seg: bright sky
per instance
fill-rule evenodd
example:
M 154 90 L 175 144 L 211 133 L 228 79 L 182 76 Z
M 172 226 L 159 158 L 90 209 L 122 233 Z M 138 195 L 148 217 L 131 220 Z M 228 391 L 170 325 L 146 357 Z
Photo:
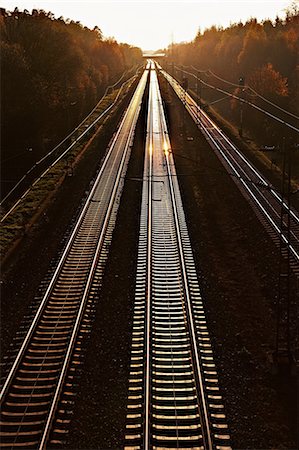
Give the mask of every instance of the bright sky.
M 143 0 L 133 1 L 120 0 L 116 1 L 86 0 L 55 0 L 51 1 L 35 0 L 23 0 L 7 1 L 3 0 L 0 6 L 12 11 L 16 6 L 21 10 L 26 9 L 30 11 L 34 8 L 52 12 L 57 18 L 61 16 L 80 22 L 91 29 L 96 25 L 100 28 L 105 37 L 113 37 L 119 42 L 123 42 L 140 47 L 144 50 L 154 50 L 167 47 L 172 41 L 176 42 L 189 41 L 193 40 L 199 28 L 202 30 L 213 25 L 227 26 L 231 23 L 242 21 L 244 22 L 251 17 L 255 17 L 259 20 L 270 18 L 275 19 L 276 15 L 284 17 L 284 9 L 291 4 L 291 0 L 221 0 L 173 1 L 169 0 L 159 1 L 147 1 Z

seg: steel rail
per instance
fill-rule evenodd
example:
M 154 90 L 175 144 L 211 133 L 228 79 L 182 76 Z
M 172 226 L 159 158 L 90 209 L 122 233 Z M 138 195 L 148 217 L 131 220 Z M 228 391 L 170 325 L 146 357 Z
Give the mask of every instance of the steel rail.
M 18 206 L 21 202 L 28 194 L 31 190 L 54 166 L 66 156 L 92 128 L 114 107 L 117 102 L 124 87 L 132 78 L 137 77 L 135 75 L 124 82 L 120 88 L 114 101 L 82 132 L 62 154 L 57 157 L 55 161 L 48 166 L 42 173 L 29 187 L 4 215 L 0 220 L 0 223 L 4 222 L 10 215 Z M 46 155 L 34 164 L 18 182 L 10 192 L 6 196 L 1 202 L 1 206 L 4 202 L 37 166 L 50 156 L 70 137 L 74 134 L 95 111 L 98 106 L 97 104 L 96 106 L 92 111 L 65 139 Z M 102 98 L 98 104 L 99 104 L 103 100 Z
M 188 448 L 198 449 L 229 448 L 230 439 L 218 385 L 217 374 L 212 355 L 194 261 L 169 140 L 168 134 L 156 72 L 152 68 L 151 72 L 143 180 L 143 185 L 137 265 L 130 373 L 125 448 L 129 450 L 135 449 Z
M 299 133 L 299 128 L 294 126 L 291 124 L 270 113 L 262 108 L 259 107 L 253 103 L 250 102 L 234 94 L 232 94 L 220 88 L 215 87 L 215 86 L 208 83 L 197 77 L 191 72 L 186 71 L 182 69 L 178 68 L 178 70 L 192 76 L 198 80 L 206 86 L 212 89 L 220 92 L 230 97 L 238 100 L 242 103 L 248 104 L 248 105 L 261 112 L 275 120 L 280 123 L 284 124 L 284 125 L 298 133 Z
M 251 183 L 251 179 L 247 175 L 247 181 L 240 174 L 236 168 L 223 150 L 207 128 L 205 128 L 204 131 L 208 136 L 229 166 L 243 186 L 251 198 L 257 205 L 262 213 L 263 213 L 277 233 L 279 235 L 281 235 L 282 240 L 288 245 L 295 259 L 299 262 L 299 254 L 294 247 L 289 241 L 277 224 L 267 209 L 263 206 L 261 202 L 252 190 L 255 190 L 258 194 L 268 206 L 273 213 L 277 218 L 277 220 L 280 220 L 279 212 L 274 207 L 268 200 L 264 194 L 263 190 L 258 189 L 258 185 Z M 236 160 L 234 160 L 234 164 L 238 165 L 238 169 L 244 173 L 246 173 Z M 293 212 L 293 216 L 298 223 L 298 218 L 295 214 L 293 210 L 289 210 Z M 291 233 L 294 238 L 298 240 L 297 236 L 293 233 Z M 276 192 L 272 189 L 269 189 L 271 193 Z M 288 209 L 286 204 L 283 206 Z M 232 158 L 234 157 L 230 155 Z
M 2 402 L 4 396 L 18 365 L 29 342 L 39 319 L 59 274 L 75 238 L 84 218 L 90 202 L 97 188 L 99 182 L 111 155 L 114 145 L 117 140 L 129 110 L 128 110 L 123 118 L 111 145 L 98 174 L 94 184 L 87 198 L 84 206 L 80 214 L 62 255 L 43 298 L 32 323 L 30 327 L 13 365 L 3 387 L 2 388 L 0 394 L 0 402 Z
M 135 117 L 132 123 L 129 135 L 124 149 L 123 154 L 115 181 L 113 189 L 104 221 L 91 267 L 82 298 L 80 307 L 76 321 L 73 330 L 69 345 L 56 389 L 49 414 L 39 449 L 40 450 L 44 450 L 48 439 L 57 406 L 68 368 L 71 356 L 79 329 L 84 310 L 92 283 L 94 274 L 97 266 L 98 259 L 105 237 L 106 232 L 117 193 L 119 184 L 123 171 L 128 150 L 136 123 L 135 119 L 140 110 L 136 110 Z
M 78 131 L 83 125 L 92 115 L 97 109 L 100 105 L 108 93 L 110 89 L 115 87 L 124 77 L 128 70 L 126 70 L 121 76 L 114 84 L 107 86 L 107 87 L 102 97 L 92 109 L 74 129 L 61 141 L 51 150 L 39 160 L 35 163 L 33 167 L 26 172 L 26 173 L 17 183 L 6 195 L 0 202 L 0 207 L 4 203 L 20 184 L 31 172 L 36 166 L 40 164 L 46 159 L 54 153 L 62 145 Z M 120 88 L 122 91 L 123 86 L 136 76 L 135 75 L 124 82 Z M 77 138 L 76 142 L 79 139 Z
M 282 234 L 282 240 L 289 245 L 294 257 L 299 261 L 298 257 L 299 253 L 296 251 L 291 243 L 288 244 L 288 239 L 283 235 L 275 220 L 280 223 L 280 210 L 276 209 L 278 205 L 273 205 L 264 193 L 268 191 L 274 196 L 282 207 L 291 215 L 293 220 L 299 225 L 299 218 L 293 210 L 289 208 L 287 204 L 283 202 L 281 198 L 273 188 L 265 190 L 260 188 L 256 183 L 252 183 L 251 179 L 244 169 L 234 157 L 233 155 L 230 155 L 238 169 L 235 173 L 238 179 L 246 184 L 246 188 L 254 201 L 258 204 L 260 209 L 264 214 L 275 229 L 278 234 Z M 209 130 L 205 130 L 214 144 L 229 165 L 229 161 L 225 152 L 225 148 L 222 149 L 218 147 L 216 141 L 209 132 Z M 239 151 L 235 150 L 238 155 L 253 172 L 262 180 L 263 179 L 250 163 L 241 155 Z M 265 207 L 264 208 L 256 195 L 260 196 L 262 201 L 266 204 L 269 209 L 269 212 Z M 298 241 L 298 237 L 291 229 L 290 234 L 295 241 Z M 225 137 L 221 130 L 217 130 L 224 139 Z M 265 183 L 262 184 L 266 189 L 269 185 Z M 218 144 L 223 145 L 220 140 Z M 245 177 L 239 174 L 244 173 Z M 256 191 L 257 195 L 252 191 Z M 234 148 L 233 144 L 231 148 Z M 271 216 L 271 212 L 274 214 Z
M 201 119 L 202 131 L 214 145 L 232 172 L 243 186 L 248 195 L 267 219 L 276 232 L 289 247 L 293 256 L 298 264 L 299 260 L 299 253 L 294 246 L 287 238 L 280 229 L 271 213 L 271 209 L 278 219 L 281 205 L 287 210 L 296 224 L 299 224 L 299 214 L 293 209 L 289 209 L 288 205 L 282 200 L 280 195 L 275 190 L 247 159 L 235 146 L 204 111 L 198 107 L 196 103 L 189 94 L 185 92 L 178 82 L 171 77 L 168 73 L 162 70 L 162 73 L 170 83 L 179 97 L 183 92 L 187 99 L 185 106 L 197 124 L 199 118 Z M 243 162 L 246 168 L 250 170 L 258 179 L 275 199 L 276 205 L 271 204 L 270 200 L 265 196 L 265 190 L 261 189 L 254 183 L 252 183 L 252 175 L 248 174 L 236 159 L 232 153 L 227 153 L 227 149 L 223 145 L 220 138 L 224 139 L 229 146 Z M 213 136 L 211 132 L 212 130 L 216 132 L 221 136 L 218 141 L 217 136 Z M 270 209 L 270 211 L 265 208 L 260 201 L 263 200 Z M 298 242 L 298 236 L 291 232 L 293 239 Z M 260 199 L 255 195 L 254 191 L 257 192 Z M 244 179 L 241 172 L 246 174 Z
M 213 126 L 215 129 L 228 144 L 243 161 L 248 168 L 253 172 L 264 186 L 268 188 L 272 195 L 276 197 L 276 199 L 282 204 L 282 198 L 269 183 L 259 172 L 251 163 L 231 141 L 224 133 L 212 120 L 204 111 L 200 111 L 198 106 L 190 95 L 190 99 L 197 108 L 199 114 L 201 113 L 205 118 L 209 124 Z M 296 222 L 299 224 L 299 214 L 293 210 L 289 208 L 287 204 L 283 201 L 283 206 L 288 210 Z
M 277 205 L 273 205 L 266 196 L 265 192 L 269 191 L 278 201 L 280 206 L 282 205 L 290 214 L 296 223 L 299 224 L 299 218 L 292 209 L 290 209 L 286 203 L 281 201 L 281 197 L 276 192 L 264 179 L 259 173 L 251 164 L 238 150 L 229 140 L 219 128 L 215 126 L 215 129 L 226 141 L 245 164 L 247 169 L 248 167 L 257 177 L 264 186 L 266 190 L 262 189 L 255 183 L 247 172 L 232 154 L 229 155 L 231 159 L 231 161 L 225 152 L 226 149 L 220 139 L 218 142 L 206 127 L 202 130 L 206 133 L 217 149 L 221 154 L 223 158 L 230 167 L 239 181 L 246 184 L 246 189 L 250 190 L 250 194 L 255 202 L 258 203 L 260 208 L 275 229 L 280 235 L 280 230 L 276 224 L 274 219 L 276 216 L 278 223 L 280 220 L 280 211 L 277 210 Z M 273 213 L 272 217 L 262 205 L 253 191 L 254 189 L 259 196 L 260 196 L 262 201 L 266 204 L 269 209 Z M 295 257 L 297 258 L 297 252 L 290 243 L 290 247 Z M 291 234 L 294 239 L 298 241 L 298 237 L 291 230 Z M 214 123 L 209 121 L 209 125 Z M 224 148 L 220 148 L 221 145 Z
M 299 116 L 297 116 L 291 112 L 282 108 L 254 90 L 250 85 L 247 84 L 241 87 L 244 89 L 248 89 L 252 91 L 253 93 L 264 101 L 276 108 L 280 110 L 286 114 L 291 116 L 298 120 L 299 120 Z M 214 77 L 223 82 L 231 85 L 236 87 L 240 89 L 240 84 L 233 83 L 229 81 L 224 79 L 217 75 L 209 69 L 208 72 Z
M 109 223 L 123 173 L 141 106 L 141 102 L 147 78 L 147 74 L 145 71 L 142 77 L 130 103 L 130 105 L 126 111 L 101 167 L 101 168 L 72 233 L 65 248 L 35 316 L 12 365 L 0 394 L 1 404 L 5 401 L 6 396 L 25 354 L 30 342 L 46 308 L 47 303 L 66 261 L 67 256 L 71 254 L 73 245 L 89 209 L 93 204 L 93 198 L 96 192 L 108 166 L 110 160 L 113 156 L 112 163 L 111 170 L 115 168 L 116 172 L 115 176 L 108 174 L 104 175 L 107 179 L 104 183 L 105 191 L 108 182 L 112 190 L 104 216 L 102 227 L 99 231 L 99 236 L 95 251 L 92 256 L 86 282 L 74 323 L 71 327 L 71 335 L 68 346 L 65 351 L 65 355 L 58 381 L 53 398 L 53 402 L 51 407 L 47 416 L 45 427 L 41 433 L 40 449 L 44 449 L 48 438 L 65 377 L 81 322 L 100 252 L 105 236 L 105 232 Z M 91 230 L 86 229 L 85 234 L 93 233 L 92 226 L 92 222 L 88 218 L 87 223 Z M 114 156 L 113 153 L 115 147 L 117 151 Z M 85 253 L 88 258 L 89 253 Z
M 244 162 L 260 180 L 265 186 L 272 186 L 268 182 L 257 170 L 251 163 L 238 149 L 232 142 L 216 124 L 207 114 L 195 101 L 190 95 L 191 94 L 186 93 L 189 101 L 197 110 L 198 115 L 204 117 L 207 121 L 221 136 L 238 155 Z M 181 85 L 172 77 L 165 71 L 161 71 L 166 78 L 171 84 L 176 85 L 177 88 L 181 90 L 182 93 L 185 92 Z M 271 189 L 270 189 L 272 193 L 279 198 L 277 193 L 272 187 Z M 293 211 L 293 215 L 299 223 L 299 214 L 296 216 Z M 287 206 L 285 203 L 284 205 L 286 208 Z
M 213 448 L 208 411 L 208 407 L 206 403 L 206 395 L 204 389 L 204 385 L 201 371 L 202 372 L 198 350 L 192 309 L 186 267 L 185 258 L 184 254 L 179 221 L 178 217 L 176 197 L 174 187 L 174 181 L 173 174 L 170 167 L 170 158 L 173 159 L 170 153 L 171 147 L 164 114 L 162 107 L 162 101 L 159 89 L 158 91 L 158 100 L 160 107 L 160 117 L 162 124 L 161 128 L 164 139 L 164 145 L 166 162 L 167 168 L 168 180 L 170 188 L 172 207 L 175 221 L 176 233 L 180 257 L 184 288 L 188 312 L 190 332 L 192 345 L 195 356 L 195 371 L 199 382 L 200 400 L 200 409 L 202 410 L 201 419 L 202 425 L 204 429 L 203 436 L 204 444 L 204 448 L 210 450 Z M 172 159 L 171 164 L 174 164 Z
M 149 450 L 150 432 L 149 433 L 150 425 L 150 382 L 151 376 L 150 353 L 151 318 L 151 297 L 152 293 L 151 284 L 152 248 L 152 185 L 153 163 L 153 117 L 152 113 L 153 105 L 153 98 L 152 85 L 150 82 L 149 93 L 149 102 L 148 113 L 147 130 L 148 130 L 146 146 L 149 152 L 148 179 L 148 195 L 147 224 L 148 231 L 147 240 L 147 279 L 146 318 L 146 366 L 145 389 L 145 422 L 144 445 L 145 450 Z

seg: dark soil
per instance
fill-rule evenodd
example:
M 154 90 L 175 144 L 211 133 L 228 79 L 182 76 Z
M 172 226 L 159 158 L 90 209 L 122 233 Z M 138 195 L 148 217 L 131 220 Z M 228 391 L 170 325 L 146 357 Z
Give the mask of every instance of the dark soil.
M 278 251 L 230 177 L 225 172 L 221 164 L 192 121 L 184 113 L 182 104 L 161 79 L 166 102 L 172 145 L 193 249 L 202 289 L 209 329 L 211 336 L 232 438 L 233 449 L 245 449 L 296 448 L 296 380 L 287 376 L 272 376 L 270 357 L 274 348 L 275 332 L 275 314 L 274 301 L 277 295 L 278 269 Z M 293 279 L 292 294 L 297 288 Z M 295 325 L 295 305 L 292 311 Z
M 128 169 L 115 229 L 107 263 L 95 320 L 87 353 L 70 433 L 67 448 L 75 449 L 115 449 L 122 448 L 124 440 L 131 345 L 131 331 L 132 327 L 139 227 L 139 221 L 141 205 L 142 183 L 135 178 L 142 179 L 144 154 L 146 117 L 146 109 L 144 104 L 137 124 L 134 144 Z
M 231 124 L 231 122 L 229 127 L 227 120 L 221 117 L 221 112 L 217 108 L 208 110 L 209 116 L 215 121 L 231 140 L 242 152 L 255 167 L 273 186 L 278 192 L 281 192 L 282 184 L 282 177 L 280 168 L 282 164 L 282 157 L 281 152 L 276 152 L 272 155 L 271 153 L 267 155 L 256 149 L 257 146 L 251 144 L 256 144 L 253 138 L 244 137 L 242 138 L 238 135 L 236 127 Z M 299 195 L 291 195 L 290 200 L 291 205 L 298 210 L 299 208 Z M 294 179 L 298 179 L 298 171 L 296 174 L 297 164 L 293 161 L 292 176 Z M 269 162 L 273 159 L 279 161 L 278 166 Z M 192 98 L 196 99 L 196 93 L 191 91 Z M 295 181 L 291 191 L 296 192 Z M 234 129 L 234 134 L 232 133 L 232 129 Z M 218 112 L 214 115 L 214 111 Z M 284 183 L 288 183 L 286 179 Z
M 81 205 L 82 199 L 90 188 L 90 182 L 94 177 L 110 140 L 115 130 L 115 127 L 130 99 L 130 94 L 124 100 L 117 111 L 106 124 L 88 150 L 82 157 L 81 161 L 75 168 L 73 177 L 66 177 L 57 194 L 52 198 L 49 206 L 45 213 L 40 216 L 34 226 L 28 230 L 26 234 L 19 244 L 3 262 L 1 269 L 1 334 L 0 338 L 1 358 L 6 354 L 13 337 L 19 328 L 25 314 L 30 314 L 29 306 L 31 305 L 40 283 L 47 275 L 51 261 L 55 261 L 58 251 L 63 245 L 63 238 L 70 230 L 73 218 L 77 215 Z M 132 94 L 137 83 L 136 81 L 130 90 Z
M 217 158 L 186 115 L 186 135 L 182 136 L 183 111 L 179 102 L 172 98 L 172 103 L 166 105 L 172 137 L 172 142 L 190 233 L 204 297 L 207 316 L 234 448 L 244 449 L 295 448 L 295 383 L 293 379 L 272 376 L 269 356 L 273 349 L 275 323 L 273 300 L 277 293 L 277 250 L 233 182 L 223 169 Z M 144 124 L 144 118 L 139 121 L 138 129 L 108 261 L 96 319 L 82 376 L 67 448 L 102 449 L 122 448 L 125 429 L 125 419 L 130 341 L 139 219 L 138 215 L 141 197 L 141 183 L 136 187 L 129 177 L 140 177 L 142 173 L 143 149 L 142 131 Z M 185 136 L 195 138 L 189 142 Z
M 271 375 L 269 356 L 273 349 L 275 325 L 274 300 L 277 294 L 278 252 L 241 194 L 191 120 L 185 115 L 185 134 L 182 126 L 184 114 L 180 103 L 166 86 L 162 84 L 165 97 L 172 143 L 190 235 L 204 299 L 206 313 L 234 449 L 252 449 L 297 448 L 295 422 L 296 396 L 295 381 L 291 378 Z M 132 320 L 141 195 L 141 183 L 135 179 L 142 177 L 144 133 L 146 116 L 144 108 L 138 125 L 125 185 L 93 328 L 87 350 L 66 449 L 115 449 L 122 448 L 124 438 Z M 52 205 L 45 219 L 27 239 L 4 272 L 2 319 L 2 336 L 4 351 L 17 329 L 40 281 L 46 274 L 50 259 L 55 256 L 60 242 L 92 176 L 106 145 L 102 144 L 101 150 L 97 147 L 85 157 L 80 174 L 65 182 L 61 195 Z M 194 141 L 186 139 L 192 136 Z

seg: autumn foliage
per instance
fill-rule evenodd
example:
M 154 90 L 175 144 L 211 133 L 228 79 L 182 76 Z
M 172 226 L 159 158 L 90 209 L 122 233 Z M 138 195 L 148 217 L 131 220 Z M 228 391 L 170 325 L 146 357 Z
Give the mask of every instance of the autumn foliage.
M 202 33 L 199 31 L 193 42 L 177 44 L 168 48 L 167 58 L 169 62 L 173 61 L 177 65 L 192 67 L 194 74 L 196 70 L 212 72 L 198 72 L 204 81 L 235 94 L 240 94 L 240 89 L 233 87 L 217 78 L 213 74 L 238 85 L 239 77 L 245 77 L 245 83 L 263 97 L 298 116 L 299 95 L 298 82 L 299 69 L 298 54 L 299 30 L 299 16 L 298 9 L 294 5 L 287 11 L 284 19 L 278 18 L 274 21 L 266 20 L 260 23 L 255 19 L 251 19 L 245 23 L 236 23 L 227 28 L 213 26 Z M 285 133 L 280 128 L 263 116 L 253 110 L 245 109 L 244 122 L 245 127 L 252 128 L 261 140 L 275 141 L 279 138 L 278 134 Z M 249 90 L 244 90 L 245 99 L 267 109 L 272 113 L 277 114 L 284 120 L 288 119 L 295 125 L 295 119 L 272 107 L 272 105 L 263 103 L 262 99 Z M 216 108 L 230 119 L 238 119 L 238 102 L 229 100 L 217 103 Z M 222 95 L 203 86 L 203 96 L 210 104 Z M 268 134 L 264 133 L 266 128 Z
M 17 9 L 10 13 L 2 9 L 0 13 L 1 49 L 2 139 L 2 148 L 4 157 L 9 158 L 29 148 L 33 148 L 36 159 L 52 146 L 82 119 L 98 101 L 108 85 L 116 81 L 124 71 L 142 62 L 141 50 L 126 44 L 120 44 L 111 39 L 104 39 L 99 28 L 91 30 L 77 22 L 54 17 L 52 13 L 47 13 L 41 10 L 25 11 L 21 12 Z

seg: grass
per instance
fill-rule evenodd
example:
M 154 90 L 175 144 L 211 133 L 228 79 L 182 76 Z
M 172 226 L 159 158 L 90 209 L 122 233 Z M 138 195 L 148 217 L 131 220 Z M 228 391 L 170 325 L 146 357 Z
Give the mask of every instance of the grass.
M 49 172 L 32 187 L 27 195 L 21 201 L 18 206 L 3 222 L 1 227 L 0 242 L 2 261 L 17 241 L 23 237 L 46 206 L 48 202 L 59 189 L 66 175 L 67 161 L 73 165 L 77 164 L 81 156 L 86 151 L 93 139 L 91 135 L 88 133 L 75 145 L 72 150 L 53 167 L 49 171 Z M 95 118 L 94 115 L 100 114 L 112 104 L 116 97 L 119 90 L 114 90 L 111 94 L 107 95 L 99 104 L 95 112 L 78 130 L 78 136 L 87 128 L 83 125 L 90 125 Z M 103 117 L 96 125 L 92 131 L 93 137 L 113 113 L 121 100 L 125 97 L 131 84 L 129 84 L 121 93 L 116 105 L 108 115 Z

